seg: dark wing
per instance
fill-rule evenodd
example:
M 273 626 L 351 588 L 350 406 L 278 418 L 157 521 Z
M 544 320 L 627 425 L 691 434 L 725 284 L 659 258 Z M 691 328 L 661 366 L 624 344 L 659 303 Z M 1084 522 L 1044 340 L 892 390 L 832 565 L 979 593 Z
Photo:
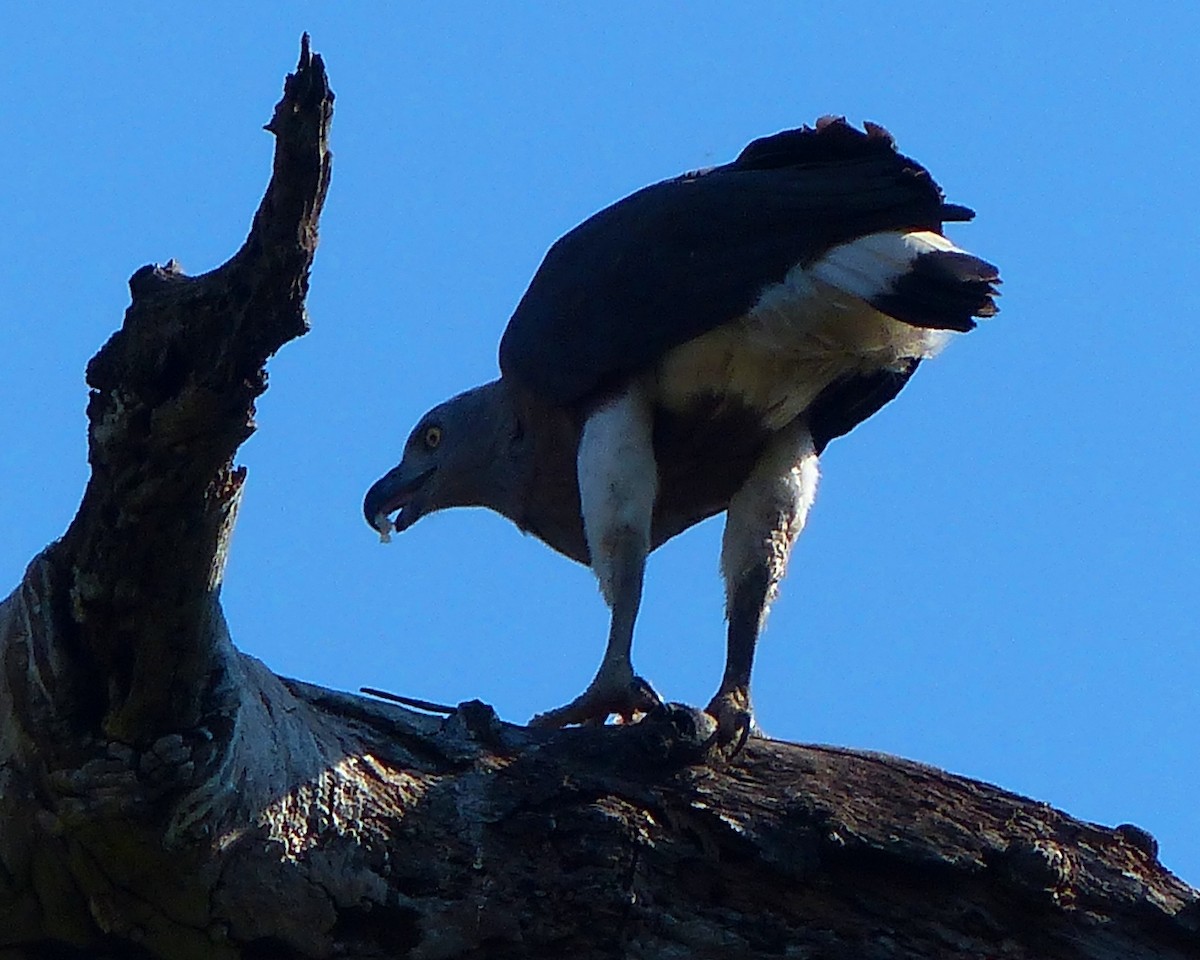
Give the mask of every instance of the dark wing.
M 870 233 L 889 230 L 940 230 L 944 221 L 971 219 L 971 210 L 944 203 L 942 192 L 923 167 L 897 152 L 887 131 L 869 124 L 865 134 L 836 119 L 751 142 L 734 162 L 650 186 L 597 213 L 556 242 L 546 255 L 506 329 L 500 347 L 500 369 L 552 403 L 567 405 L 649 366 L 670 349 L 740 316 L 755 303 L 764 286 L 781 281 L 792 266 L 814 262 L 832 247 Z
M 848 433 L 855 427 L 872 416 L 895 398 L 915 372 L 920 362 L 917 358 L 908 358 L 901 367 L 880 369 L 871 373 L 840 378 L 828 385 L 816 398 L 806 412 L 809 427 L 817 454 L 821 455 L 829 442 Z

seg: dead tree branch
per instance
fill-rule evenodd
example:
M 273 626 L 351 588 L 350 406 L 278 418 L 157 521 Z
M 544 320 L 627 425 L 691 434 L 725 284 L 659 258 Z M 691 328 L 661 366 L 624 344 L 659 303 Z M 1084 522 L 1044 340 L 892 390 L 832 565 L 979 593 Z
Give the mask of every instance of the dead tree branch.
M 304 301 L 330 169 L 328 134 L 333 100 L 322 63 L 305 41 L 269 128 L 277 142 L 273 175 L 244 247 L 226 264 L 206 275 L 187 278 L 172 263 L 135 272 L 125 321 L 88 367 L 91 481 L 69 532 L 37 557 L 0 615 L 0 958 L 98 957 L 731 958 L 1190 958 L 1200 957 L 1200 896 L 1160 866 L 1152 838 L 1134 827 L 1102 828 L 993 787 L 895 758 L 755 740 L 731 767 L 707 766 L 695 713 L 665 708 L 636 726 L 537 732 L 501 723 L 488 706 L 472 702 L 441 719 L 283 679 L 233 648 L 217 597 L 243 476 L 232 457 L 251 431 L 267 358 L 306 329 Z

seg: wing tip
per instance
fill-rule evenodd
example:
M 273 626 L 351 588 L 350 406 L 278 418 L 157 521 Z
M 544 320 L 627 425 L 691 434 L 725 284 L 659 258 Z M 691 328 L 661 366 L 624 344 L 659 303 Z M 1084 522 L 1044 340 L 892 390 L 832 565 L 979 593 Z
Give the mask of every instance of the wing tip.
M 943 203 L 941 209 L 941 218 L 943 222 L 969 222 L 975 218 L 976 212 L 971 208 L 959 204 Z
M 846 162 L 875 158 L 890 157 L 903 173 L 928 182 L 939 202 L 938 214 L 942 222 L 966 222 L 975 219 L 975 211 L 967 206 L 945 202 L 942 192 L 926 167 L 898 151 L 894 136 L 882 124 L 864 120 L 861 130 L 848 121 L 844 115 L 831 115 L 820 116 L 813 124 L 785 130 L 755 139 L 744 148 L 730 166 L 743 169 L 773 169 L 790 166 Z

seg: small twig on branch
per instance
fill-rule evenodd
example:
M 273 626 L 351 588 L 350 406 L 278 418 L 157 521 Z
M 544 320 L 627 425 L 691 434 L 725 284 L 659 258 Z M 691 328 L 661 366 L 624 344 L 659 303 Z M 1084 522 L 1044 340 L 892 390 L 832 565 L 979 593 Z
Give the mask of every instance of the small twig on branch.
M 428 712 L 451 715 L 457 711 L 458 707 L 433 702 L 417 698 L 408 697 L 371 687 L 361 687 L 360 691 L 365 694 L 385 700 Z

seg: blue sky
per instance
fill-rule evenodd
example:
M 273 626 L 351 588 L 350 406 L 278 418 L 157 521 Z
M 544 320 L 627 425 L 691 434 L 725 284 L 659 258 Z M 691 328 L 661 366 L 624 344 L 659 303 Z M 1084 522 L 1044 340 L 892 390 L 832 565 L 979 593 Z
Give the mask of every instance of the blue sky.
M 335 87 L 334 172 L 309 303 L 314 330 L 273 359 L 256 435 L 241 450 L 250 475 L 223 598 L 236 642 L 280 673 L 351 691 L 364 684 L 444 702 L 480 697 L 516 722 L 582 691 L 600 659 L 608 616 L 589 573 L 484 511 L 444 512 L 381 547 L 358 513 L 364 489 L 393 463 L 414 420 L 433 403 L 493 376 L 501 329 L 549 243 L 583 218 L 645 183 L 730 158 L 750 139 L 832 113 L 882 123 L 978 220 L 951 230 L 955 241 L 1002 267 L 1002 313 L 925 366 L 896 403 L 827 451 L 818 501 L 760 648 L 754 690 L 760 723 L 775 736 L 893 752 L 1003 785 L 1105 825 L 1133 821 L 1159 837 L 1165 864 L 1200 884 L 1198 510 L 1194 488 L 1200 465 L 1194 288 L 1200 283 L 1195 68 L 1200 59 L 1200 6 L 1060 5 L 708 4 L 373 4 L 206 5 L 205 14 L 150 15 L 140 4 L 77 6 L 57 19 L 33 3 L 7 8 L 0 53 L 6 91 L 0 329 L 2 575 L 14 586 L 30 556 L 66 528 L 86 483 L 84 364 L 120 322 L 134 269 L 174 257 L 192 274 L 216 267 L 240 245 L 269 174 L 272 138 L 262 131 L 307 29 Z M 723 658 L 718 522 L 707 522 L 652 556 L 634 662 L 666 697 L 704 704 L 716 686 Z

